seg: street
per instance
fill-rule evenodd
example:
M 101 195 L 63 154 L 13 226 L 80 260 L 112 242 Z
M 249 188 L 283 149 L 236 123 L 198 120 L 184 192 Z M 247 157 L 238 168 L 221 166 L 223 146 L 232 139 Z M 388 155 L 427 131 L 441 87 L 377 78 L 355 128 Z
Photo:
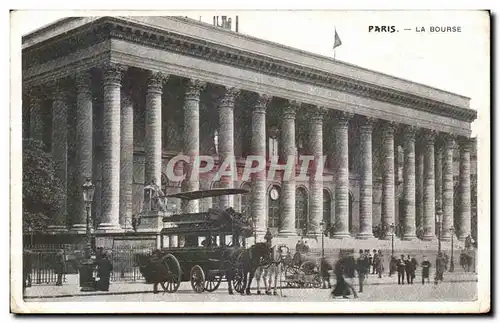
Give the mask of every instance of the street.
M 476 299 L 477 291 L 477 282 L 445 282 L 438 285 L 431 284 L 425 285 L 416 283 L 412 285 L 383 284 L 379 285 L 368 285 L 364 287 L 364 292 L 359 294 L 358 300 L 351 299 L 331 298 L 329 289 L 282 289 L 283 296 L 277 296 L 257 295 L 254 288 L 251 296 L 228 295 L 226 285 L 222 283 L 218 290 L 212 293 L 205 293 L 197 294 L 191 290 L 189 282 L 182 283 L 180 288 L 175 294 L 161 293 L 157 294 L 141 292 L 137 293 L 121 294 L 87 295 L 80 293 L 71 297 L 49 298 L 31 298 L 26 301 L 57 302 L 143 302 L 238 302 L 242 301 L 249 302 L 320 302 L 390 301 L 471 301 Z

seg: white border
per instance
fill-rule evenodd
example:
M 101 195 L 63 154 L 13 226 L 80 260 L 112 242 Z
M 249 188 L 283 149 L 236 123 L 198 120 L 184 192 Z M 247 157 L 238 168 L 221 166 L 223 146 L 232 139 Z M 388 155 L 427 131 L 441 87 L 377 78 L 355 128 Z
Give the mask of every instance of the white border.
M 369 303 L 304 303 L 258 303 L 258 306 L 251 306 L 257 303 L 239 302 L 227 307 L 227 311 L 249 313 L 255 310 L 259 312 L 305 312 L 309 313 L 338 312 L 356 313 L 369 312 L 447 312 L 451 311 L 468 312 L 486 311 L 489 307 L 490 255 L 490 189 L 489 182 L 490 176 L 489 149 L 490 145 L 489 128 L 490 121 L 489 110 L 486 108 L 479 112 L 478 155 L 478 183 L 479 209 L 481 219 L 478 229 L 481 233 L 478 238 L 480 247 L 478 294 L 482 302 L 435 303 L 418 302 L 390 303 L 385 302 Z M 128 312 L 154 313 L 164 312 L 213 312 L 214 306 L 209 303 L 175 303 L 175 308 L 161 303 L 125 303 L 127 308 L 124 308 L 123 303 L 75 303 L 29 303 L 29 309 L 21 305 L 19 309 L 28 311 L 45 312 L 83 313 Z M 12 34 L 10 58 L 12 62 L 10 80 L 12 105 L 10 110 L 11 124 L 11 156 L 20 156 L 21 128 L 21 110 L 17 107 L 21 99 L 20 58 L 20 45 L 18 36 Z M 342 1 L 329 9 L 368 9 L 372 8 L 385 9 L 437 9 L 442 8 L 469 9 L 481 7 L 486 8 L 485 1 L 443 1 L 438 3 L 431 1 L 414 1 L 408 6 L 406 1 L 379 1 L 375 7 L 373 1 Z M 21 245 L 20 224 L 20 217 L 14 216 L 20 214 L 21 184 L 21 174 L 20 163 L 13 157 L 11 161 L 11 181 L 4 180 L 3 183 L 10 183 L 11 197 L 11 215 L 12 225 L 11 246 Z M 248 9 L 252 8 L 271 9 L 284 8 L 283 3 L 268 1 L 253 1 L 249 3 L 226 2 L 212 3 L 212 8 Z M 11 280 L 12 297 L 20 299 L 20 270 L 13 270 Z M 304 3 L 296 2 L 293 9 L 326 9 L 317 1 L 311 0 Z M 169 3 L 171 9 L 193 9 L 207 6 L 202 1 L 194 4 L 183 1 L 177 5 Z M 121 8 L 134 9 L 143 9 L 147 1 L 134 2 L 120 1 Z M 18 248 L 12 248 L 11 260 L 12 268 L 22 268 Z M 26 1 L 22 3 L 16 2 L 17 8 L 40 8 L 39 2 Z M 56 6 L 44 3 L 45 8 L 67 8 L 75 3 L 66 2 Z M 101 2 L 85 1 L 85 6 L 96 8 L 105 8 Z M 116 12 L 96 13 L 91 14 L 100 15 L 118 14 Z M 13 32 L 17 22 L 12 20 Z M 10 129 L 6 124 L 2 129 Z M 4 201 L 3 205 L 9 205 L 8 201 Z M 289 8 L 291 2 L 285 2 Z M 0 118 L 4 122 L 10 119 Z M 2 138 L 9 138 L 6 133 Z

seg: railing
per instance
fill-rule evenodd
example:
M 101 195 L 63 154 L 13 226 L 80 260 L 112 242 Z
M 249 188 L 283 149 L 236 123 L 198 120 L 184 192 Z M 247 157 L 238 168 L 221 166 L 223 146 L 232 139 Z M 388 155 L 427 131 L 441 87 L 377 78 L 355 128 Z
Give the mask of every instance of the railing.
M 29 278 L 32 284 L 55 284 L 57 281 L 57 275 L 54 269 L 56 261 L 57 253 L 59 250 L 63 250 L 66 261 L 66 268 L 64 268 L 63 283 L 66 279 L 65 274 L 74 270 L 74 266 L 71 255 L 76 248 L 76 245 L 51 244 L 49 245 L 44 245 L 24 246 L 30 251 L 28 255 L 29 259 L 24 258 L 23 261 L 31 260 L 31 274 Z M 22 256 L 26 258 L 26 255 Z
M 142 248 L 137 248 L 129 246 L 118 247 L 114 246 L 113 249 L 108 251 L 109 259 L 113 265 L 113 271 L 111 275 L 111 281 L 143 281 L 144 279 L 141 274 L 138 266 L 137 259 L 137 254 L 150 254 L 152 250 L 149 248 L 140 247 Z

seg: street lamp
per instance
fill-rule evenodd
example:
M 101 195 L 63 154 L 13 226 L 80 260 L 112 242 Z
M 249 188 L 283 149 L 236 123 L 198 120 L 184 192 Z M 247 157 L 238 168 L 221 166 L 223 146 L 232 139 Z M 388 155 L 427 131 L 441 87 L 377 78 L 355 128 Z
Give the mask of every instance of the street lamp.
M 85 183 L 82 185 L 83 191 L 83 199 L 85 204 L 86 212 L 86 234 L 85 259 L 82 261 L 80 271 L 80 283 L 81 291 L 91 291 L 95 290 L 94 285 L 93 270 L 94 272 L 94 263 L 91 257 L 91 238 L 91 223 L 90 212 L 94 194 L 95 187 L 92 183 L 90 178 L 87 178 Z
M 449 272 L 453 272 L 454 270 L 454 235 L 455 229 L 452 225 L 450 229 L 449 229 L 451 233 L 451 252 L 450 265 Z
M 391 256 L 394 257 L 394 242 L 395 226 L 393 222 L 390 226 L 391 234 Z

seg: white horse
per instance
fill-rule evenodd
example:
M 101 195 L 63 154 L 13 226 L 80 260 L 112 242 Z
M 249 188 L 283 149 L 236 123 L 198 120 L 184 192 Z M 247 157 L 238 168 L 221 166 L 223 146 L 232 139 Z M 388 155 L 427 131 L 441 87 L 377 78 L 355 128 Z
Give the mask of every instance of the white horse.
M 282 273 L 284 254 L 283 249 L 286 248 L 289 252 L 288 248 L 284 244 L 279 246 L 273 246 L 271 258 L 272 262 L 270 264 L 261 266 L 256 269 L 255 273 L 255 277 L 257 284 L 257 294 L 260 295 L 261 294 L 260 287 L 260 280 L 262 276 L 264 282 L 265 290 L 266 295 L 271 295 L 271 283 L 274 279 L 274 290 L 273 295 L 277 296 L 277 282 Z

